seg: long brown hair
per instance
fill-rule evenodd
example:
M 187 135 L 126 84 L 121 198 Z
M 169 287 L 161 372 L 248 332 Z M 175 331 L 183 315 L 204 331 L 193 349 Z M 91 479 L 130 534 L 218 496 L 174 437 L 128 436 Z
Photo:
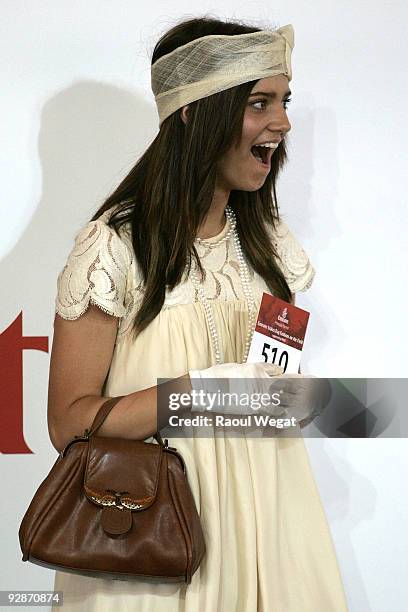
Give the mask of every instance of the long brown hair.
M 164 120 L 156 137 L 115 191 L 106 200 L 91 219 L 96 220 L 107 210 L 116 207 L 108 222 L 117 231 L 122 224 L 130 222 L 134 253 L 143 278 L 144 296 L 133 323 L 133 332 L 135 336 L 152 322 L 163 306 L 166 288 L 170 291 L 180 282 L 186 267 L 190 270 L 192 255 L 202 271 L 201 264 L 194 243 L 198 229 L 210 208 L 215 188 L 217 161 L 241 136 L 244 112 L 250 92 L 256 81 L 250 81 L 191 103 L 187 123 L 183 122 L 178 110 Z M 287 159 L 284 139 L 272 156 L 271 169 L 262 187 L 255 192 L 231 191 L 228 203 L 236 215 L 238 232 L 243 252 L 253 269 L 261 275 L 274 295 L 290 302 L 291 292 L 277 262 L 278 258 L 265 226 L 266 221 L 274 226 L 279 217 L 275 185 L 279 171 Z M 152 63 L 176 48 L 202 36 L 215 34 L 232 35 L 254 32 L 260 29 L 234 22 L 225 22 L 205 17 L 191 19 L 178 24 L 161 37 L 154 49 Z

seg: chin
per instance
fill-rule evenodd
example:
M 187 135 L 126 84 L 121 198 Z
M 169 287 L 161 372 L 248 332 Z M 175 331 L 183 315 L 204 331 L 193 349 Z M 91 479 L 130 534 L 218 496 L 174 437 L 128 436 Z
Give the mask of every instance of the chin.
M 268 175 L 264 175 L 266 176 L 255 178 L 252 180 L 241 181 L 237 182 L 233 180 L 227 181 L 225 183 L 225 188 L 230 191 L 237 191 L 254 192 L 259 190 L 264 184 L 266 180 Z
M 236 190 L 250 192 L 255 192 L 262 188 L 265 182 L 265 179 L 262 180 L 257 182 L 248 183 L 246 184 L 242 184 L 238 187 L 233 188 Z

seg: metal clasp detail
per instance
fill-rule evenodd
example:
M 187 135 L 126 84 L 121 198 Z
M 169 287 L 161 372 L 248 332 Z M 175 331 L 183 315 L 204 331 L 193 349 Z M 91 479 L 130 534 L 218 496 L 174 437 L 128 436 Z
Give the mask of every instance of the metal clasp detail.
M 115 496 L 115 501 L 113 502 L 115 506 L 121 510 L 127 506 L 123 505 L 121 497 L 129 492 L 127 491 L 121 492 L 117 492 L 113 490 L 106 490 L 106 492 L 111 493 Z

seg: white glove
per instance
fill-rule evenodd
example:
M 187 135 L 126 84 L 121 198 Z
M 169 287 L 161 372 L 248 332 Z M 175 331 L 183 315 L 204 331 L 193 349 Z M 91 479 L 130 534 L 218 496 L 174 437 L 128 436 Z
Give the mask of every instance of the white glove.
M 282 367 L 268 363 L 227 363 L 215 365 L 203 370 L 189 370 L 192 388 L 192 399 L 191 412 L 203 412 L 207 410 L 222 414 L 229 414 L 244 415 L 265 413 L 264 408 L 265 402 L 269 407 L 267 413 L 271 415 L 271 410 L 275 409 L 276 416 L 280 416 L 284 412 L 279 403 L 272 403 L 277 400 L 270 397 L 270 385 L 271 377 L 279 376 L 283 371 Z M 260 404 L 260 393 L 264 401 Z
M 330 386 L 326 379 L 319 379 L 312 375 L 296 374 L 281 374 L 279 379 L 274 379 L 270 384 L 271 391 L 278 392 L 280 397 L 280 405 L 284 413 L 284 417 L 288 418 L 295 417 L 298 424 L 303 427 L 312 421 L 317 415 L 321 414 L 330 400 L 331 395 Z

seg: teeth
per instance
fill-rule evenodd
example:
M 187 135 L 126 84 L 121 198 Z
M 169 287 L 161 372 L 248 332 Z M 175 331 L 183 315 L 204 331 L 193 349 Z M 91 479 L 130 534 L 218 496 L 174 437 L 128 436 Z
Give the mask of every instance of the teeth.
M 256 146 L 263 147 L 272 148 L 276 149 L 279 143 L 263 143 L 265 144 L 260 144 L 254 146 Z
M 259 151 L 257 151 L 258 147 L 260 147 L 267 148 L 275 150 L 278 146 L 279 143 L 271 142 L 267 143 L 264 143 L 251 146 L 251 151 L 253 155 L 259 162 L 264 163 L 264 164 L 269 163 L 269 154 L 264 154 L 260 155 Z M 263 157 L 266 157 L 265 162 L 263 158 Z

